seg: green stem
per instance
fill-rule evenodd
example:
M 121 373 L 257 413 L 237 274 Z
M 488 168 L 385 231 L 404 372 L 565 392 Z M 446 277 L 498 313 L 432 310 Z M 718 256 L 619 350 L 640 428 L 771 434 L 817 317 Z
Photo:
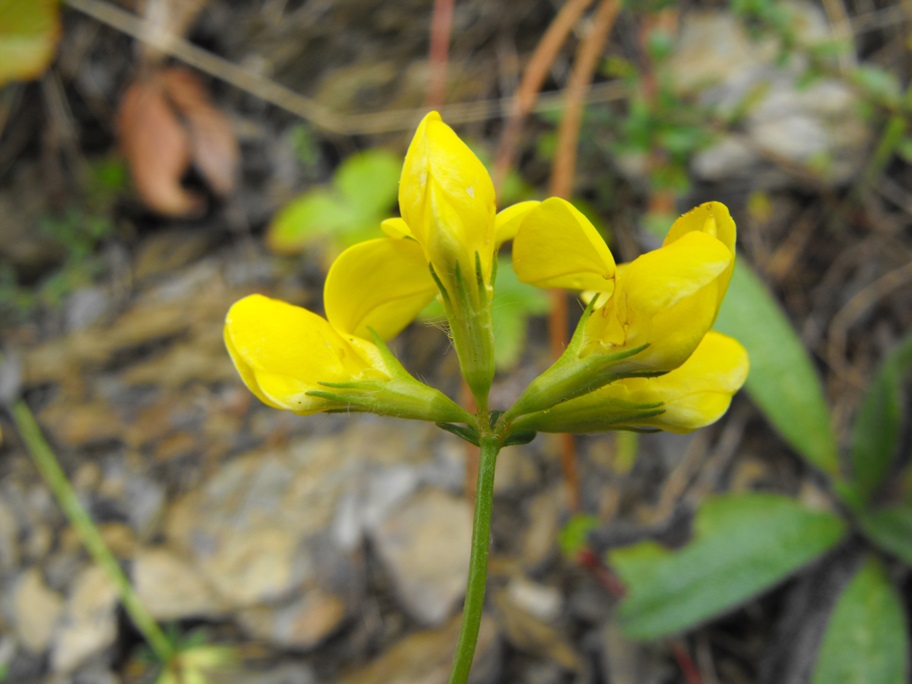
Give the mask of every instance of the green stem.
M 109 549 L 88 513 L 81 504 L 28 406 L 21 399 L 11 406 L 11 414 L 22 437 L 39 471 L 57 499 L 64 513 L 76 530 L 94 562 L 103 568 L 116 587 L 122 604 L 136 626 L 144 636 L 160 662 L 167 665 L 173 656 L 172 645 L 140 600 L 116 559 Z
M 481 452 L 477 484 L 469 574 L 461 626 L 454 660 L 449 680 L 449 684 L 465 684 L 468 680 L 476 647 L 484 605 L 493 503 L 494 478 L 496 458 L 501 446 L 501 439 L 486 430 L 480 437 Z

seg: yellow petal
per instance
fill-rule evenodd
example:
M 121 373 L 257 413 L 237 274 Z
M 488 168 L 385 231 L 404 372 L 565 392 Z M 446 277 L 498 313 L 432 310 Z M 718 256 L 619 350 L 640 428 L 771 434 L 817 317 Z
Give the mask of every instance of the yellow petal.
M 427 258 L 441 277 L 446 279 L 458 264 L 468 274 L 474 273 L 476 253 L 480 256 L 486 277 L 490 275 L 494 243 L 495 194 L 492 182 L 484 166 L 448 125 L 443 123 L 438 112 L 431 112 L 421 122 L 409 147 L 403 167 L 399 189 L 400 212 L 415 238 L 423 247 Z
M 372 328 L 382 339 L 390 339 L 407 326 L 434 297 L 437 291 L 420 245 L 413 240 L 386 238 L 379 238 L 354 245 L 343 252 L 333 264 L 327 276 L 324 291 L 324 304 L 329 322 L 338 332 L 370 340 Z
M 730 250 L 718 240 L 705 233 L 694 232 L 686 234 L 676 241 L 639 257 L 629 264 L 623 273 L 623 285 L 630 307 L 645 313 L 651 313 L 672 307 L 679 301 L 691 295 L 719 277 L 731 264 L 733 256 Z
M 405 221 L 402 218 L 396 217 L 383 220 L 381 223 L 381 229 L 388 237 L 395 238 L 400 238 L 413 237 L 410 229 Z
M 713 423 L 725 413 L 733 395 L 745 382 L 749 369 L 749 360 L 746 350 L 733 338 L 712 331 L 707 333 L 694 352 L 680 367 L 660 377 L 648 379 L 633 378 L 621 381 L 627 387 L 629 399 L 635 402 L 663 401 L 665 412 L 649 420 L 645 423 L 676 432 L 687 432 Z
M 718 202 L 707 202 L 693 209 L 680 217 L 675 221 L 665 239 L 664 245 L 668 245 L 693 232 L 701 232 L 715 237 L 727 247 L 734 257 L 735 253 L 736 235 L 736 225 L 725 205 Z M 727 270 L 717 282 L 720 300 L 725 296 L 735 263 L 733 259 Z
M 673 243 L 648 253 L 619 268 L 617 289 L 612 297 L 593 313 L 586 323 L 586 340 L 581 355 L 605 352 L 611 353 L 646 345 L 646 349 L 619 364 L 618 370 L 625 372 L 665 372 L 677 367 L 687 359 L 713 324 L 721 302 L 716 281 L 725 274 L 732 260 L 732 255 L 722 243 L 706 233 L 689 233 Z
M 307 396 L 306 392 L 321 388 L 319 382 L 343 382 L 359 377 L 366 367 L 364 361 L 330 325 L 325 319 L 305 309 L 260 295 L 251 295 L 235 303 L 227 314 L 224 334 L 227 348 L 244 382 L 253 393 L 270 406 L 287 409 L 304 414 L 316 413 L 328 407 L 325 400 Z
M 520 280 L 544 288 L 562 288 L 608 292 L 613 291 L 616 268 L 613 256 L 603 240 L 589 220 L 569 203 L 559 198 L 549 198 L 529 211 L 515 236 L 513 246 L 513 260 L 515 271 Z
M 505 242 L 514 239 L 520 226 L 525 219 L 529 212 L 541 203 L 537 201 L 525 201 L 510 206 L 497 213 L 495 217 L 495 249 L 498 249 Z
M 719 202 L 707 202 L 691 210 L 680 217 L 675 221 L 668 233 L 663 244 L 668 245 L 690 232 L 701 232 L 706 233 L 720 240 L 732 253 L 735 249 L 736 233 L 736 227 L 728 209 L 725 205 Z

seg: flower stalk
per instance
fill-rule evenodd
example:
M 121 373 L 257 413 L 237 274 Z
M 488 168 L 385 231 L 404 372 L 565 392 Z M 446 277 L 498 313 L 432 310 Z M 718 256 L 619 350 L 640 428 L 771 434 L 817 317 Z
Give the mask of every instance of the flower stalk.
M 479 437 L 481 452 L 477 483 L 469 572 L 461 626 L 454 659 L 448 684 L 465 684 L 468 680 L 472 665 L 478 637 L 483 610 L 486 586 L 493 504 L 494 479 L 496 459 L 502 444 L 500 436 L 484 430 Z

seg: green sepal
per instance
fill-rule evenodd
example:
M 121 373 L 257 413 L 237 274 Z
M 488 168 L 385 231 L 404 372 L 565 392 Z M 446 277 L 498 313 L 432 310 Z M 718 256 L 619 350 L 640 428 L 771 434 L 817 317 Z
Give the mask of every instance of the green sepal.
M 345 382 L 319 382 L 321 386 L 334 391 L 316 390 L 308 391 L 307 395 L 321 398 L 341 404 L 329 410 L 338 411 L 360 411 L 409 419 L 424 420 L 432 422 L 473 422 L 473 416 L 441 392 L 422 383 L 408 373 L 378 334 L 371 329 L 373 340 L 389 377 Z
M 504 439 L 503 444 L 504 447 L 508 446 L 523 445 L 530 443 L 536 438 L 538 432 L 532 431 L 518 431 L 516 432 L 512 432 Z
M 441 422 L 439 422 L 435 425 L 446 431 L 459 437 L 469 443 L 477 447 L 480 447 L 480 441 L 478 433 L 474 428 L 468 426 L 464 426 L 456 424 Z

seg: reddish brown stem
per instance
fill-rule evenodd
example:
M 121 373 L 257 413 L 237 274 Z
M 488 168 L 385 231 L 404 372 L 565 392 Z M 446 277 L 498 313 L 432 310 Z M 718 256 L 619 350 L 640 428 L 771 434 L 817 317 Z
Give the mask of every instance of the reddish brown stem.
M 525 69 L 515 96 L 513 109 L 504 129 L 494 165 L 494 181 L 496 187 L 500 187 L 503 179 L 513 162 L 523 123 L 534 105 L 546 78 L 560 50 L 574 26 L 593 0 L 569 0 L 562 7 L 538 43 Z
M 427 97 L 427 103 L 430 108 L 438 108 L 443 105 L 445 98 L 446 82 L 448 63 L 448 51 L 452 28 L 454 4 L 454 0 L 435 0 L 431 28 L 429 55 L 430 70 Z
M 583 104 L 598 61 L 620 7 L 620 0 L 602 0 L 595 12 L 592 28 L 579 47 L 565 91 L 565 105 L 558 132 L 558 142 L 552 169 L 550 187 L 552 195 L 567 198 L 572 195 L 575 173 L 576 157 L 583 112 Z M 561 291 L 552 294 L 552 305 L 549 326 L 552 352 L 555 358 L 559 357 L 567 343 L 568 329 L 567 295 Z M 571 510 L 578 510 L 580 501 L 580 486 L 576 462 L 575 442 L 571 434 L 563 434 L 560 442 L 561 462 L 568 493 Z

